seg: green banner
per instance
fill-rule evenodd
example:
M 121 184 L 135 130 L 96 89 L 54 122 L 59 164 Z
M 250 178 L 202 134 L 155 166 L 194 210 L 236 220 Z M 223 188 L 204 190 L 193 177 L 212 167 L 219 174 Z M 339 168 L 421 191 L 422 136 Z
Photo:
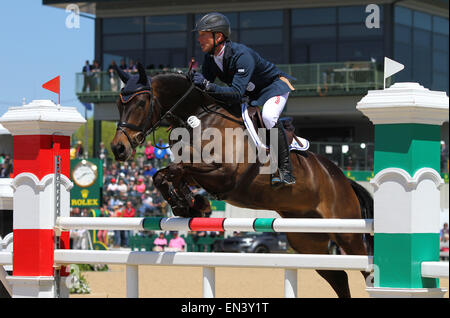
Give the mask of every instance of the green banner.
M 102 160 L 95 158 L 89 158 L 87 159 L 75 159 L 71 160 L 71 180 L 74 184 L 74 186 L 71 190 L 70 195 L 71 193 L 70 207 L 86 208 L 91 208 L 100 207 L 102 198 L 103 176 L 103 169 Z

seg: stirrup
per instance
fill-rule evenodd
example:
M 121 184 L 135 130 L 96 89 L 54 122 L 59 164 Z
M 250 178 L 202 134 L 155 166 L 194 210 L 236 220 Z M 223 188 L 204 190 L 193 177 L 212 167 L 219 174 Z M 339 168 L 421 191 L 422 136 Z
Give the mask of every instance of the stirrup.
M 283 173 L 283 179 L 280 175 L 280 174 L 271 176 L 271 186 L 275 188 L 286 185 L 292 185 L 296 183 L 295 177 L 293 177 L 291 173 L 285 172 L 287 173 Z

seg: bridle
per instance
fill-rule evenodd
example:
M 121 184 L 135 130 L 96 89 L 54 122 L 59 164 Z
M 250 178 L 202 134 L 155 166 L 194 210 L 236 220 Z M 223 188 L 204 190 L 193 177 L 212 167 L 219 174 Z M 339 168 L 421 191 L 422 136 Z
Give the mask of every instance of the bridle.
M 188 127 L 184 120 L 174 113 L 178 106 L 186 99 L 193 89 L 194 89 L 195 85 L 191 82 L 191 86 L 189 88 L 179 100 L 153 125 L 151 125 L 151 128 L 147 130 L 144 128 L 149 125 L 152 118 L 154 107 L 155 102 L 159 104 L 160 109 L 162 109 L 161 105 L 156 97 L 154 96 L 152 87 L 150 85 L 150 90 L 145 89 L 136 92 L 132 95 L 126 99 L 124 99 L 122 93 L 120 95 L 121 102 L 125 104 L 129 103 L 132 99 L 138 95 L 143 94 L 150 94 L 150 109 L 148 114 L 144 123 L 139 126 L 123 121 L 118 122 L 117 129 L 124 133 L 128 140 L 130 144 L 134 149 L 138 146 L 142 145 L 145 141 L 146 137 L 157 129 L 166 118 L 171 118 L 182 126 L 184 127 Z M 141 136 L 140 140 L 136 140 L 132 139 L 128 133 L 124 128 L 127 128 L 141 133 L 136 136 Z
M 144 128 L 150 125 L 151 123 L 156 102 L 159 106 L 160 111 L 162 106 L 156 96 L 154 96 L 151 84 L 131 94 L 124 98 L 123 89 L 120 94 L 120 98 L 123 105 L 127 104 L 137 96 L 143 94 L 150 94 L 150 109 L 144 123 L 138 126 L 124 121 L 119 121 L 117 125 L 117 130 L 120 130 L 127 138 L 133 149 L 143 144 L 149 134 L 153 133 L 154 145 L 160 149 L 165 149 L 170 147 L 158 147 L 155 141 L 155 130 L 160 127 L 162 122 L 167 118 L 171 118 L 174 122 L 178 123 L 181 127 L 188 128 L 190 127 L 182 118 L 175 114 L 175 112 L 178 107 L 189 95 L 194 89 L 198 89 L 190 79 L 189 73 L 186 77 L 190 82 L 190 86 L 187 90 L 168 111 L 147 130 Z M 207 106 L 201 105 L 205 113 L 213 113 L 226 119 L 237 123 L 243 125 L 243 121 L 239 121 L 211 109 Z M 132 139 L 125 128 L 138 132 L 137 136 L 140 136 L 139 140 Z M 218 105 L 223 104 L 224 103 L 209 95 Z M 192 63 L 189 72 L 190 74 Z

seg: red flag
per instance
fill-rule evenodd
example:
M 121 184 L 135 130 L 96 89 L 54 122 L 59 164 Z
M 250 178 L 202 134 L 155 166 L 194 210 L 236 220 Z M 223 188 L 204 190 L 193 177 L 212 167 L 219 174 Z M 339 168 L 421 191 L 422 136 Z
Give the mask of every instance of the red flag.
M 43 88 L 51 91 L 58 94 L 58 104 L 60 104 L 60 76 L 58 76 L 47 82 L 42 85 Z

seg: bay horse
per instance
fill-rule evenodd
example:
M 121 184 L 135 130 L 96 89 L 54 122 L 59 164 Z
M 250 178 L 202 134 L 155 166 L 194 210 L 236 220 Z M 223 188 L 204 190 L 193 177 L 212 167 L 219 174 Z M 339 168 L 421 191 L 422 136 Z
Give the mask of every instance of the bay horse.
M 203 216 L 205 212 L 210 211 L 209 201 L 200 195 L 193 195 L 188 186 L 201 187 L 214 197 L 238 207 L 275 211 L 283 218 L 335 218 L 350 219 L 373 218 L 373 199 L 369 192 L 357 183 L 347 178 L 337 166 L 324 157 L 309 151 L 290 153 L 294 175 L 298 183 L 274 189 L 270 183 L 270 175 L 259 173 L 259 165 L 248 161 L 227 163 L 219 162 L 185 162 L 173 163 L 158 171 L 153 178 L 155 186 L 170 205 L 175 215 L 185 217 Z M 145 141 L 146 136 L 165 121 L 173 127 L 188 127 L 185 122 L 191 115 L 196 115 L 201 123 L 202 130 L 212 126 L 223 133 L 226 128 L 244 128 L 240 114 L 228 107 L 221 105 L 213 97 L 194 86 L 189 75 L 178 73 L 159 74 L 149 78 L 141 64 L 138 64 L 139 75 L 130 75 L 116 68 L 119 76 L 125 85 L 117 102 L 120 118 L 115 136 L 111 143 L 111 148 L 117 161 L 125 161 L 131 157 L 134 149 Z M 330 240 L 336 243 L 346 254 L 359 255 L 368 255 L 372 254 L 373 238 L 368 235 L 344 233 L 287 233 L 288 242 L 293 249 L 299 253 L 314 254 L 328 254 Z M 330 284 L 339 297 L 351 297 L 346 271 L 318 270 L 316 271 Z M 234 151 L 250 151 L 247 136 L 243 145 L 234 145 Z M 226 146 L 222 139 L 222 150 L 224 155 Z M 362 272 L 364 279 L 370 274 Z M 201 141 L 201 147 L 205 147 L 205 141 Z

